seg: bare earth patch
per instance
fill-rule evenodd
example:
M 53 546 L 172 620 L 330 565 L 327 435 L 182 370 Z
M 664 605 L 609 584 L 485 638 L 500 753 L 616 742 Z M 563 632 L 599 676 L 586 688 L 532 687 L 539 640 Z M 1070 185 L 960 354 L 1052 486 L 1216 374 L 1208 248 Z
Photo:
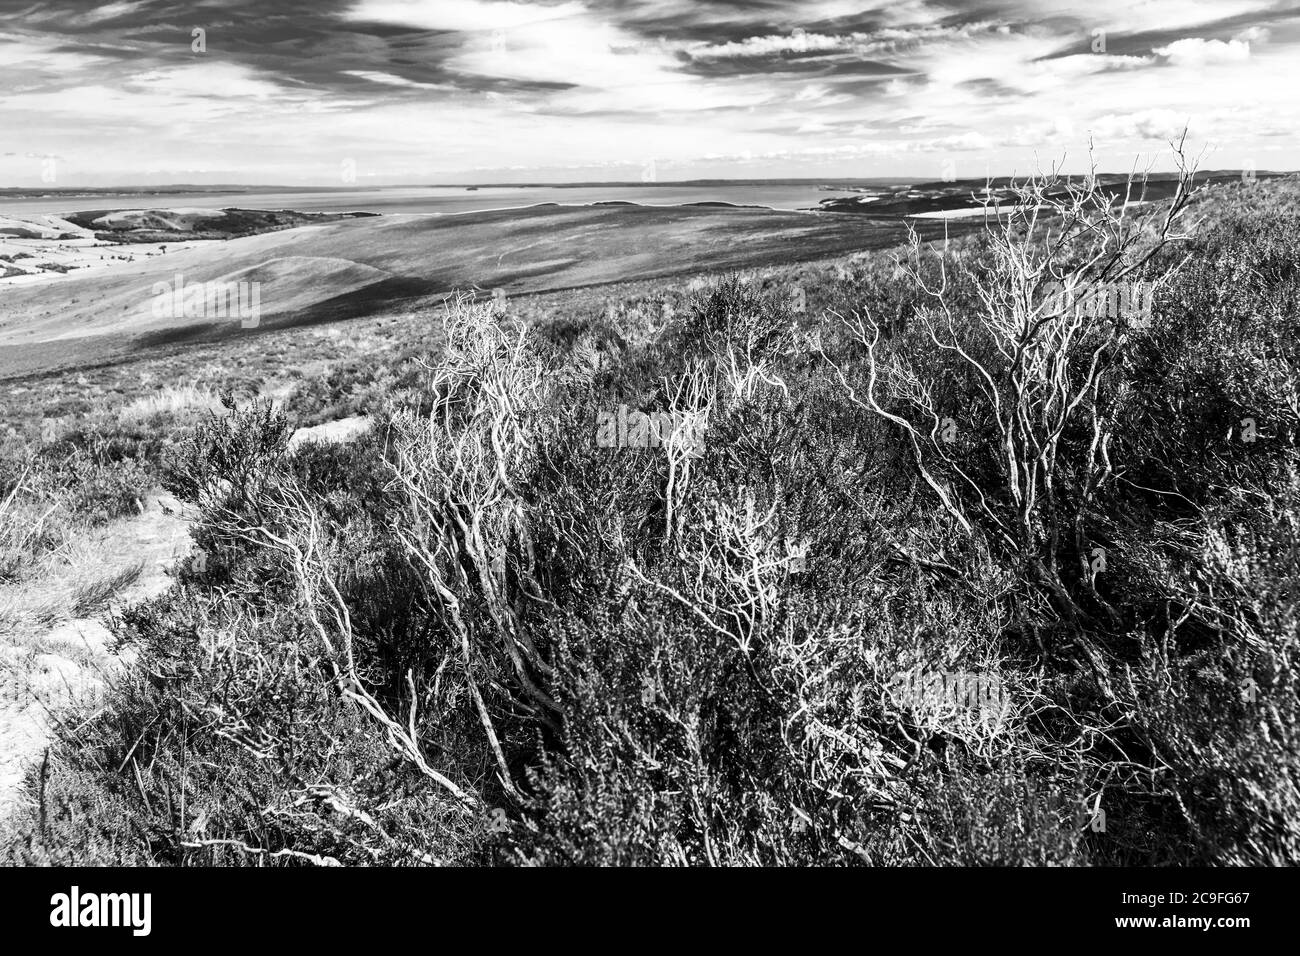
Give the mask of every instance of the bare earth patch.
M 19 798 L 19 787 L 28 764 L 40 757 L 58 713 L 69 704 L 93 701 L 118 660 L 109 649 L 112 635 L 104 620 L 114 610 L 157 595 L 169 587 L 168 569 L 189 551 L 188 522 L 175 498 L 160 492 L 149 497 L 142 514 L 88 532 L 52 556 L 37 573 L 16 584 L 0 587 L 0 814 Z
M 86 533 L 49 558 L 43 567 L 17 584 L 0 587 L 0 815 L 7 811 L 20 796 L 19 789 L 27 766 L 40 757 L 59 714 L 70 704 L 93 703 L 119 659 L 110 649 L 112 634 L 105 621 L 114 610 L 160 595 L 171 584 L 170 569 L 190 552 L 189 518 L 175 497 L 160 491 L 150 495 L 142 513 Z M 309 442 L 329 443 L 350 441 L 373 426 L 368 416 L 354 416 L 295 431 L 290 448 Z
M 324 423 L 319 425 L 297 429 L 291 437 L 288 447 L 294 449 L 306 442 L 325 443 L 323 444 L 348 442 L 369 430 L 373 422 L 366 416 L 352 416 L 347 418 Z

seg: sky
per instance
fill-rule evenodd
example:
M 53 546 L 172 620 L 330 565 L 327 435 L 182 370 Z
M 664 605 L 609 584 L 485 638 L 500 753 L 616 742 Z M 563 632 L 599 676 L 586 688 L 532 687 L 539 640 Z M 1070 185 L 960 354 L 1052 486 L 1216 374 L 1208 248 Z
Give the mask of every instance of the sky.
M 50 187 L 230 183 L 334 186 L 493 182 L 666 181 L 706 178 L 971 178 L 1057 168 L 1081 173 L 1092 155 L 1102 171 L 1171 167 L 1169 143 L 1186 129 L 1189 149 L 1206 169 L 1300 169 L 1300 4 L 1255 0 L 978 0 L 964 3 L 917 0 L 298 0 L 0 2 L 0 186 Z

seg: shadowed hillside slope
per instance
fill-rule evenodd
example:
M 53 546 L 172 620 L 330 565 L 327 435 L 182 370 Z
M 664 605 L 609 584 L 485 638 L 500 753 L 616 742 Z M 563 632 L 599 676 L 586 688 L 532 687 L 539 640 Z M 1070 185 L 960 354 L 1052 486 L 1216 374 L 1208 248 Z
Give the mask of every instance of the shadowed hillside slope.
M 177 318 L 153 314 L 153 285 L 183 275 L 185 283 L 260 281 L 260 328 L 358 317 L 412 298 L 469 288 L 513 294 L 806 260 L 899 242 L 906 231 L 901 223 L 870 223 L 849 218 L 748 208 L 615 206 L 541 207 L 451 216 L 403 215 L 365 218 L 234 239 L 99 272 L 31 285 L 0 287 L 0 376 L 94 361 L 153 342 L 213 339 L 243 332 L 240 320 L 199 315 Z M 927 226 L 931 234 L 941 234 L 941 227 Z

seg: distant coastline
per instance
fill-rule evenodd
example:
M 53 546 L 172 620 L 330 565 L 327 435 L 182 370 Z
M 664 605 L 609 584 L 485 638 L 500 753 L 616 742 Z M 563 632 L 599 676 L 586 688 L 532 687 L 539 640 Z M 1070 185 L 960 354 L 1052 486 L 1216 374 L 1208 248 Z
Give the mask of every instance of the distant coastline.
M 171 195 L 193 193 L 243 195 L 269 193 L 335 193 L 431 189 L 474 191 L 486 189 L 661 189 L 715 187 L 805 187 L 824 192 L 859 192 L 872 189 L 917 185 L 933 185 L 938 182 L 923 176 L 839 178 L 831 180 L 820 178 L 714 179 L 636 181 L 603 180 L 560 182 L 473 182 L 321 185 L 245 184 L 222 183 L 209 185 L 189 183 L 160 184 L 143 186 L 77 187 L 38 186 L 0 186 L 0 199 L 73 197 Z M 1196 177 L 1219 179 L 1244 175 L 1241 169 L 1202 170 Z M 1251 175 L 1271 177 L 1290 175 L 1300 171 L 1256 170 Z M 1151 179 L 1165 179 L 1174 175 L 1173 171 L 1152 171 Z M 1098 173 L 1101 178 L 1123 177 L 1126 173 Z M 1008 177 L 994 177 L 994 182 L 1006 182 Z
M 354 192 L 429 189 L 476 191 L 487 189 L 592 189 L 599 188 L 638 189 L 769 186 L 810 187 L 816 189 L 846 190 L 904 184 L 913 180 L 901 177 L 836 180 L 837 185 L 827 186 L 826 180 L 813 178 L 669 180 L 643 181 L 581 181 L 557 183 L 529 182 L 432 183 L 323 185 L 313 186 L 219 184 L 207 185 L 184 183 L 143 186 L 91 187 L 0 187 L 0 201 L 6 198 L 44 198 L 65 197 L 170 195 L 193 193 L 238 195 L 268 193 Z
M 232 186 L 229 192 L 130 190 L 63 191 L 31 197 L 22 190 L 0 190 L 0 283 L 7 286 L 49 281 L 229 239 L 353 218 L 388 216 L 469 218 L 486 215 L 500 221 L 546 207 L 708 211 L 793 214 L 832 219 L 852 218 L 899 225 L 927 220 L 970 220 L 1016 207 L 1020 200 L 1006 178 L 851 187 L 841 182 L 834 190 L 823 184 L 744 186 L 735 183 L 670 187 L 668 183 L 581 189 L 574 183 L 553 191 L 551 187 L 466 190 L 462 187 L 399 189 L 300 190 L 286 193 L 248 192 Z M 1170 177 L 1151 175 L 1145 193 L 1129 192 L 1126 175 L 1098 174 L 1098 188 L 1129 205 L 1168 199 L 1176 183 Z M 1234 183 L 1239 173 L 1198 173 L 1200 185 Z M 1273 178 L 1276 174 L 1263 172 L 1257 178 Z

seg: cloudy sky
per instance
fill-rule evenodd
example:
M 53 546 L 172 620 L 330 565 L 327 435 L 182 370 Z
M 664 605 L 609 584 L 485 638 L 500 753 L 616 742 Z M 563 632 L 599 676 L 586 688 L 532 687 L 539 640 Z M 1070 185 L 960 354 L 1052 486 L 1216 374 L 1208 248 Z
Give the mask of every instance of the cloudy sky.
M 1090 136 L 1103 169 L 1128 169 L 1137 155 L 1163 168 L 1168 141 L 1186 126 L 1206 168 L 1300 169 L 1300 4 L 1250 0 L 790 0 L 223 0 L 219 3 L 134 0 L 102 4 L 0 1 L 0 186 L 85 185 L 187 183 L 368 184 L 493 181 L 564 181 L 704 178 L 925 176 L 1022 173 L 1064 157 L 1067 167 L 1082 168 Z

